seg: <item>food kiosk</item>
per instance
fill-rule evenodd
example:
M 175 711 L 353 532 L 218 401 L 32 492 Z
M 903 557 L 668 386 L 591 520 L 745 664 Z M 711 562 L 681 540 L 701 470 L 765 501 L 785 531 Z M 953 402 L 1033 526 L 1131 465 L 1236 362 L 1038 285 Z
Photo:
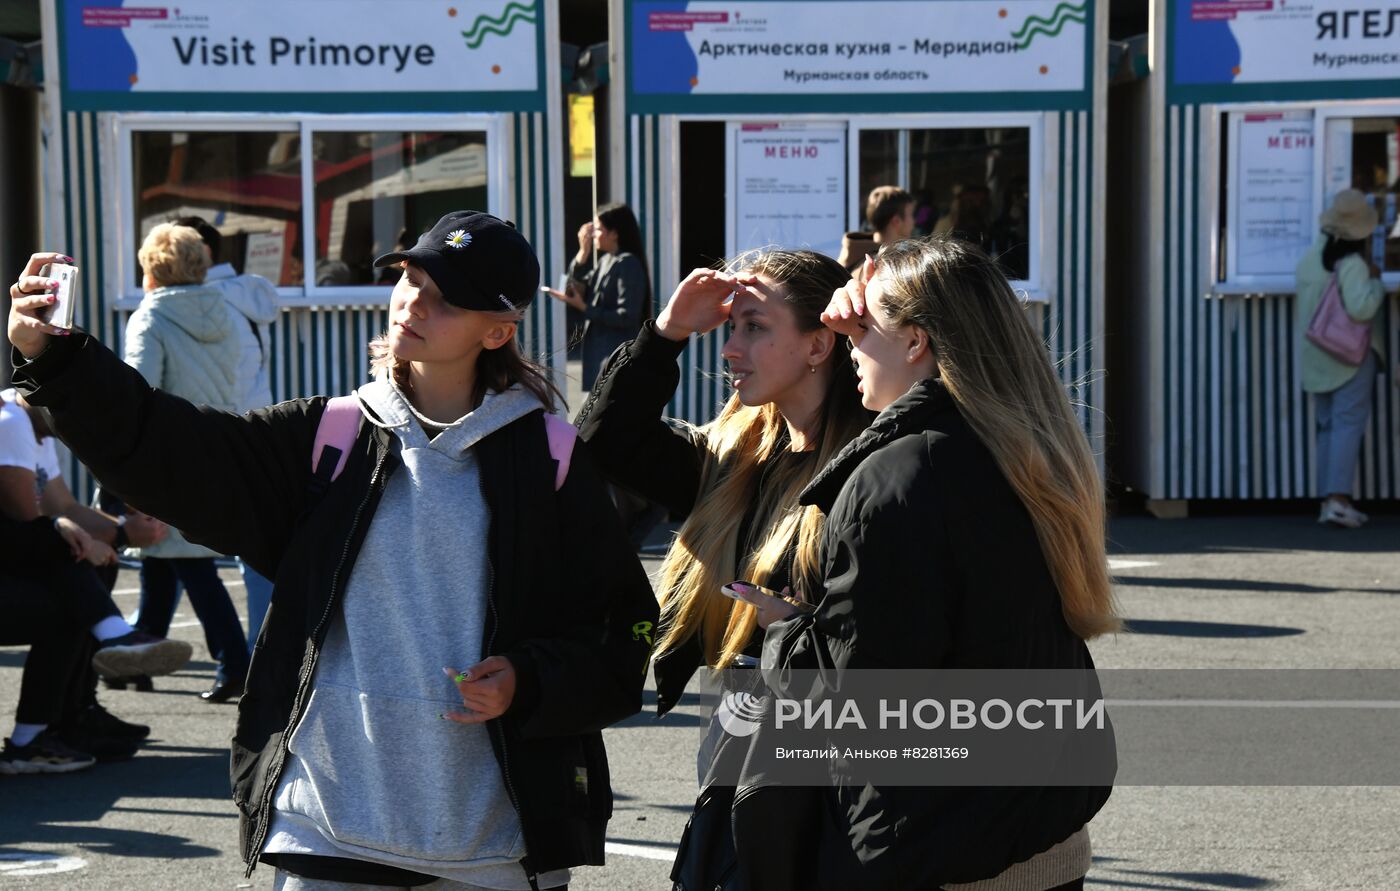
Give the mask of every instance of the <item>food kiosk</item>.
M 1318 217 L 1340 190 L 1357 187 L 1379 210 L 1380 224 L 1372 234 L 1369 253 L 1392 297 L 1376 318 L 1387 343 L 1389 364 L 1400 358 L 1400 332 L 1393 294 L 1400 280 L 1400 9 L 1379 1 L 1293 3 L 1288 0 L 1171 0 L 1155 5 L 1151 39 L 1156 62 L 1148 91 L 1143 169 L 1149 172 L 1139 185 L 1141 294 L 1133 324 L 1133 399 L 1125 422 L 1131 432 L 1131 453 L 1124 470 L 1131 483 L 1157 500 L 1306 498 L 1317 496 L 1313 406 L 1298 385 L 1297 352 L 1301 334 L 1293 303 L 1295 264 L 1319 234 Z M 1357 494 L 1370 500 L 1400 497 L 1400 394 L 1391 364 L 1382 369 L 1358 468 Z
M 1100 437 L 1103 227 L 1107 7 L 1096 0 L 873 0 L 857 3 L 816 0 L 739 0 L 735 2 L 631 0 L 614 4 L 613 40 L 623 76 L 614 79 L 614 102 L 625 104 L 626 114 L 616 116 L 614 175 L 643 224 L 657 294 L 665 298 L 685 272 L 769 243 L 838 253 L 844 231 L 862 228 L 866 193 L 878 185 L 899 185 L 915 195 L 917 232 L 956 230 L 974 237 L 1002 260 L 1048 342 L 1090 434 Z M 696 421 L 706 420 L 727 395 L 719 353 L 723 338 L 711 336 L 688 348 L 675 414 Z
M 544 270 L 561 268 L 562 221 L 557 207 L 561 181 L 557 0 L 302 0 L 298 2 L 183 0 L 177 5 L 138 5 L 117 0 L 43 0 L 46 84 L 43 113 L 45 244 L 78 258 L 84 280 L 77 322 L 120 350 L 125 321 L 142 297 L 137 249 L 153 225 L 184 215 L 201 215 L 221 230 L 221 257 L 239 272 L 262 274 L 277 286 L 282 310 L 271 347 L 275 398 L 348 392 L 368 377 L 366 342 L 386 329 L 391 273 L 371 267 L 373 256 L 410 244 L 446 210 L 477 207 L 514 221 L 536 247 Z M 530 355 L 563 362 L 563 314 L 559 303 L 541 298 L 522 327 L 522 347 Z

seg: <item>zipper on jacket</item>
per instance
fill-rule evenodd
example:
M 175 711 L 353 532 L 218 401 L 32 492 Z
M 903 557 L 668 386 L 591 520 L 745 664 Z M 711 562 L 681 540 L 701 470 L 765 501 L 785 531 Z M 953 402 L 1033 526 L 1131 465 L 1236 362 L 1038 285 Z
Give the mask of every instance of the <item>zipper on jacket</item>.
M 285 768 L 285 761 L 289 751 L 290 736 L 304 708 L 310 680 L 319 657 L 319 646 L 317 642 L 337 600 L 337 591 L 356 531 L 365 510 L 380 483 L 381 474 L 388 457 L 388 449 L 382 450 L 374 469 L 367 492 L 355 511 L 340 559 L 331 581 L 331 592 L 324 610 L 308 642 L 312 649 L 312 657 L 300 677 L 298 689 L 292 712 L 279 744 L 280 756 L 279 764 L 264 786 L 259 814 L 259 823 L 244 877 L 251 877 L 258 861 L 258 855 L 265 842 L 269 827 L 272 794 Z
M 507 740 L 497 718 L 487 722 L 488 733 L 497 738 L 501 754 L 502 777 L 508 795 L 522 824 L 522 842 L 525 838 L 523 811 L 511 777 Z M 487 601 L 491 616 L 491 629 L 487 639 L 483 659 L 495 654 L 495 642 L 500 623 L 499 613 L 496 605 L 494 564 L 488 547 L 487 564 Z M 532 891 L 538 891 L 537 874 L 530 865 L 528 842 L 525 842 L 526 854 L 520 861 Z M 478 487 L 483 503 L 489 505 L 481 468 L 478 461 Z

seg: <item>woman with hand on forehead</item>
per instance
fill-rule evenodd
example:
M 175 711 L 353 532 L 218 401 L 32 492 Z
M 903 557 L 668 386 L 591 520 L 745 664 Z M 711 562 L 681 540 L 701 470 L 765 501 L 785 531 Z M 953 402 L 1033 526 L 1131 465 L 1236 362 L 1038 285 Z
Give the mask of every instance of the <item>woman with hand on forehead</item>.
M 779 697 L 792 695 L 782 685 L 807 669 L 821 668 L 821 682 L 839 685 L 845 672 L 873 669 L 1060 669 L 1086 672 L 1085 683 L 1097 688 L 1086 640 L 1118 630 L 1105 551 L 1103 491 L 1093 455 L 1048 353 L 1001 269 L 979 247 L 933 237 L 891 245 L 834 295 L 822 321 L 849 340 L 863 405 L 879 414 L 869 428 L 820 472 L 801 497 L 801 504 L 825 511 L 821 601 L 814 613 L 791 614 L 769 626 L 764 652 L 776 661 L 765 677 Z M 847 782 L 826 789 L 829 839 L 815 840 L 824 888 L 953 889 L 983 891 L 1070 891 L 1081 888 L 1091 857 L 1087 824 L 1109 797 L 1110 787 L 889 787 Z
M 849 357 L 818 317 L 832 294 L 850 275 L 832 259 L 811 251 L 767 250 L 740 257 L 724 270 L 696 269 L 679 284 L 659 316 L 610 357 L 577 419 L 579 428 L 609 481 L 662 505 L 683 524 L 664 561 L 657 586 L 662 619 L 653 660 L 660 715 L 672 710 L 696 669 L 756 664 L 768 612 L 724 596 L 720 588 L 737 579 L 780 590 L 812 591 L 818 579 L 817 551 L 824 519 L 818 510 L 798 506 L 797 496 L 813 475 L 867 424 L 870 416 L 861 406 Z M 734 788 L 710 783 L 701 793 L 683 847 L 692 861 L 678 860 L 673 876 L 682 888 L 713 888 L 721 876 L 737 868 L 752 888 L 806 887 L 791 865 L 801 858 L 773 852 L 781 837 L 798 838 L 802 813 L 791 801 L 775 805 L 787 813 L 776 824 L 753 811 L 730 813 Z M 733 392 L 716 418 L 701 427 L 663 417 L 680 381 L 679 357 L 692 335 L 707 336 L 727 324 L 723 356 Z M 739 830 L 749 813 L 761 827 L 756 833 Z M 693 862 L 699 851 L 710 852 L 708 863 Z M 746 800 L 760 805 L 765 796 L 751 796 Z

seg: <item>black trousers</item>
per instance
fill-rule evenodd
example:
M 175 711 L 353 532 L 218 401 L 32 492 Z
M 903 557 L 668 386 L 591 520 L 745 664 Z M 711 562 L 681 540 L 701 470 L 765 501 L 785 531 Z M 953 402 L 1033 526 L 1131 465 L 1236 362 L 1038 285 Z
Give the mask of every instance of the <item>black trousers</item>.
M 142 560 L 140 616 L 136 626 L 141 630 L 159 637 L 167 637 L 179 586 L 183 586 L 185 593 L 203 627 L 207 648 L 217 664 L 216 678 L 220 682 L 245 682 L 250 659 L 246 634 L 227 590 L 220 579 L 213 558 L 180 558 L 172 559 L 147 557 Z
M 23 671 L 15 721 L 30 724 L 56 724 L 92 699 L 90 660 L 94 646 L 90 628 L 104 618 L 120 613 L 90 564 L 46 566 L 36 570 L 4 568 L 0 574 L 0 645 L 30 645 Z

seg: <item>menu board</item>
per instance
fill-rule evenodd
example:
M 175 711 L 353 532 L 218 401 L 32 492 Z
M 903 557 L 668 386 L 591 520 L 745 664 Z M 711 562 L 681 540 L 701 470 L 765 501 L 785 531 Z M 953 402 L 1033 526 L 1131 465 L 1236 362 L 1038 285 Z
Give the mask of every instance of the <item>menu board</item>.
M 243 273 L 259 275 L 274 283 L 280 283 L 285 251 L 285 238 L 281 232 L 254 232 L 247 235 Z
M 734 180 L 730 253 L 772 245 L 788 248 L 809 248 L 835 257 L 839 252 L 845 228 L 847 160 L 845 128 L 833 126 L 812 126 L 796 123 L 747 123 L 731 125 Z
M 1313 203 L 1314 128 L 1310 112 L 1245 113 L 1238 121 L 1233 202 L 1235 246 L 1232 273 L 1236 276 L 1292 275 L 1298 260 L 1316 238 L 1317 226 Z

